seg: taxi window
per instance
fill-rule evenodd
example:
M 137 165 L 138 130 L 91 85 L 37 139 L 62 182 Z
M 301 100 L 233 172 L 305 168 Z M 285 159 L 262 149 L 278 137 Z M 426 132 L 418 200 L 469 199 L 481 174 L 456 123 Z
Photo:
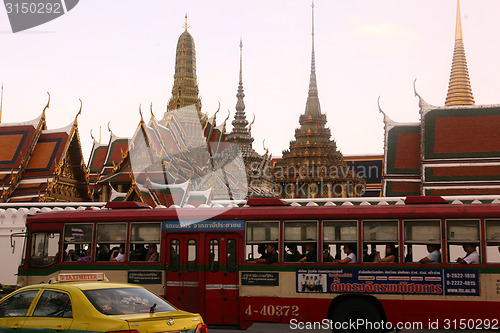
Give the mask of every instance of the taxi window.
M 14 295 L 8 298 L 0 304 L 0 318 L 5 317 L 21 317 L 25 316 L 33 300 L 37 294 L 39 290 L 29 290 Z
M 71 302 L 68 294 L 62 292 L 46 290 L 44 291 L 37 304 L 35 308 L 33 315 L 35 317 L 57 317 L 72 318 L 72 311 Z
M 157 312 L 167 312 L 176 310 L 175 308 L 158 296 L 143 288 L 112 288 L 106 289 L 87 290 L 83 291 L 85 295 L 96 309 L 100 312 L 106 315 L 114 315 L 131 314 Z

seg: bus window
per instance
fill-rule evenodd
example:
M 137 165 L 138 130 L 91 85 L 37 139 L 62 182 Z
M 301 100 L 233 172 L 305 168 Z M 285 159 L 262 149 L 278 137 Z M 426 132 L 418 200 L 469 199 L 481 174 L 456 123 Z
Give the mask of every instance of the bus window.
M 126 223 L 118 223 L 108 224 L 98 223 L 96 231 L 96 242 L 97 244 L 95 261 L 110 261 L 110 257 L 112 252 L 124 244 L 126 240 Z
M 486 220 L 486 227 L 487 249 L 486 248 L 487 261 L 489 263 L 500 263 L 500 220 Z
M 196 240 L 192 239 L 190 239 L 187 244 L 187 257 L 188 255 L 187 262 L 187 270 L 190 272 L 195 272 L 197 267 L 197 247 Z
M 479 222 L 478 220 L 446 220 L 447 234 L 447 258 L 449 263 L 456 263 L 458 258 L 463 258 L 468 254 L 464 251 L 463 244 L 471 244 L 476 247 L 477 254 L 481 253 L 478 247 L 480 241 Z
M 422 220 L 418 221 L 414 220 L 410 221 L 407 220 L 403 222 L 404 224 L 404 262 L 418 262 L 420 259 L 428 257 L 429 253 L 427 245 L 433 245 L 432 249 L 437 249 L 440 254 L 441 242 L 441 229 L 440 220 Z M 439 262 L 441 262 L 441 256 L 439 255 Z
M 348 243 L 357 243 L 357 221 L 323 221 L 323 249 L 322 262 L 331 262 L 334 260 L 340 260 L 346 257 L 342 253 L 341 245 Z
M 307 262 L 318 262 L 317 249 L 317 221 L 303 221 L 299 222 L 293 221 L 284 221 L 284 238 L 285 246 L 288 250 L 285 256 L 285 261 L 299 261 L 294 259 L 300 255 L 302 257 L 307 256 L 306 260 L 300 260 Z M 296 254 L 291 252 L 295 249 L 299 252 Z
M 130 250 L 129 255 L 130 261 L 158 261 L 159 260 L 160 248 L 161 223 L 151 222 L 146 223 L 131 223 L 130 232 Z M 151 253 L 154 252 L 154 247 L 156 247 L 157 257 L 155 260 L 151 257 Z M 153 248 L 151 250 L 147 249 L 147 247 Z
M 69 223 L 64 226 L 64 250 L 65 258 L 62 259 L 65 261 L 76 261 L 80 258 L 86 256 L 87 250 L 91 248 L 92 244 L 93 234 L 93 223 L 79 224 L 69 224 Z
M 386 246 L 390 244 L 397 246 L 399 238 L 398 227 L 398 220 L 389 220 L 387 221 L 363 221 L 363 262 L 377 262 L 377 252 L 380 253 L 381 258 L 385 258 Z M 399 258 L 397 258 L 396 262 L 399 262 Z M 398 250 L 396 246 L 396 254 Z
M 266 247 L 266 243 L 277 243 L 279 238 L 279 222 L 251 221 L 253 222 L 247 222 L 246 227 L 246 240 L 245 253 L 246 259 L 251 261 L 265 257 Z
M 236 257 L 237 253 L 236 244 L 236 240 L 234 239 L 228 239 L 227 243 L 226 258 L 227 271 L 230 273 L 236 272 L 237 268 L 237 259 Z
M 180 267 L 180 244 L 179 240 L 175 239 L 172 239 L 170 245 L 170 271 L 175 272 L 179 271 Z
M 219 241 L 215 239 L 211 239 L 209 243 L 209 270 L 214 273 L 219 271 Z
M 60 233 L 48 233 L 44 232 L 42 233 L 34 233 L 32 237 L 30 264 L 33 267 L 45 267 L 50 265 L 54 263 L 58 260 Z

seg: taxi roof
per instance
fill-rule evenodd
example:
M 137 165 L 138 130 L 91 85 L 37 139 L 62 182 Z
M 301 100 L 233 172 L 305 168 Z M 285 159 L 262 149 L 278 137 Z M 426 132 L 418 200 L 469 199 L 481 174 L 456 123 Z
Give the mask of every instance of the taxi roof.
M 68 292 L 75 289 L 84 290 L 110 289 L 119 288 L 143 288 L 135 284 L 118 283 L 98 281 L 69 281 L 67 282 L 47 283 L 43 284 L 33 285 L 23 287 L 17 290 L 34 289 L 54 289 L 68 291 Z
M 118 283 L 98 281 L 69 281 L 67 282 L 60 282 L 48 284 L 44 285 L 47 287 L 49 286 L 63 289 L 68 288 L 74 287 L 83 290 L 105 289 L 116 288 L 130 288 L 139 287 L 139 286 L 131 284 L 122 283 Z

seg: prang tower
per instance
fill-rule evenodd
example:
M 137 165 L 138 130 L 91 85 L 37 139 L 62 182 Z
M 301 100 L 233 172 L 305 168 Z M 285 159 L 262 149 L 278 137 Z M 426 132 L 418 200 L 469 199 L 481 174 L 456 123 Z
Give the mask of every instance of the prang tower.
M 318 94 L 315 69 L 314 34 L 314 2 L 312 8 L 312 48 L 310 80 L 305 112 L 299 119 L 300 127 L 295 130 L 295 140 L 290 141 L 290 146 L 288 150 L 283 151 L 282 159 L 277 162 L 274 169 L 275 183 L 275 192 L 284 198 L 346 197 L 360 196 L 364 190 L 365 181 L 350 170 L 341 153 L 337 148 L 335 141 L 330 139 L 331 135 L 330 129 L 325 127 L 327 121 L 326 114 L 322 114 Z

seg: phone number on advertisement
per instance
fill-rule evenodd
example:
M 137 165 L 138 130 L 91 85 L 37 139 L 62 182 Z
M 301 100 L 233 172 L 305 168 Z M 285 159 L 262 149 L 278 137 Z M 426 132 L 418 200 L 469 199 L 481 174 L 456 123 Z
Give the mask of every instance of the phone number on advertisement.
M 433 321 L 435 322 L 430 321 L 430 327 L 434 326 L 441 327 L 444 329 L 462 330 L 463 329 L 477 330 L 486 329 L 499 329 L 499 319 L 444 319 L 441 325 L 439 325 L 438 321 Z

